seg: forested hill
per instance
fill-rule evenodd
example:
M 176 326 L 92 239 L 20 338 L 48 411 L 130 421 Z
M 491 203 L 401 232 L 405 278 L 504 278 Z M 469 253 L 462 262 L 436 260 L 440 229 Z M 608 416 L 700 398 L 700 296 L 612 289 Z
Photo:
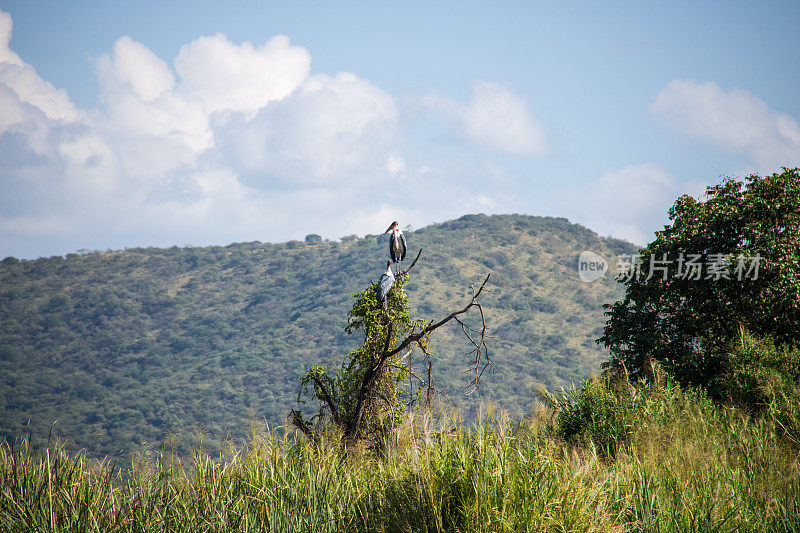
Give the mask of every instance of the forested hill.
M 0 436 L 10 440 L 29 431 L 45 437 L 50 429 L 93 456 L 125 457 L 143 444 L 156 446 L 166 434 L 188 439 L 204 433 L 206 445 L 215 445 L 228 434 L 236 438 L 245 434 L 250 420 L 266 420 L 272 427 L 282 424 L 289 408 L 295 406 L 299 382 L 309 366 L 321 362 L 333 365 L 362 339 L 343 334 L 353 294 L 377 279 L 386 267 L 386 236 L 349 237 L 333 243 L 311 235 L 306 240 L 277 244 L 248 243 L 209 247 L 138 248 L 121 251 L 95 252 L 23 261 L 7 258 L 0 264 Z M 602 237 L 565 219 L 512 215 L 468 215 L 456 220 L 406 232 L 412 259 L 420 247 L 424 251 L 406 287 L 415 316 L 434 319 L 466 304 L 471 286 L 492 273 L 483 301 L 492 336 L 489 348 L 502 373 L 486 376 L 484 392 L 502 407 L 518 413 L 531 408 L 537 383 L 553 388 L 597 370 L 606 354 L 594 344 L 604 324 L 602 305 L 622 296 L 621 286 L 608 277 L 590 284 L 579 281 L 576 268 L 578 253 L 589 248 L 607 257 L 635 251 L 631 244 Z M 432 346 L 436 354 L 435 381 L 468 416 L 478 401 L 464 395 L 465 346 L 459 330 L 438 331 Z

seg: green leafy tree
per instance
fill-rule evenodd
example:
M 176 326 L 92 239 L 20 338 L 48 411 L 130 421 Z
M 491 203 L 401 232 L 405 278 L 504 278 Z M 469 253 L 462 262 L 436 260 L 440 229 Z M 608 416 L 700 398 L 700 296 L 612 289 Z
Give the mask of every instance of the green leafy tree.
M 611 365 L 624 365 L 633 379 L 640 376 L 649 357 L 656 359 L 682 384 L 709 386 L 719 373 L 740 325 L 758 337 L 769 336 L 780 344 L 797 345 L 800 339 L 800 169 L 786 169 L 781 173 L 763 177 L 752 174 L 743 181 L 727 178 L 720 184 L 708 188 L 704 200 L 684 195 L 676 201 L 668 213 L 672 223 L 656 233 L 656 238 L 641 251 L 641 275 L 627 275 L 625 298 L 607 307 L 608 320 L 599 342 L 609 348 L 612 354 Z
M 419 254 L 409 269 L 398 274 L 384 304 L 378 302 L 374 283 L 354 296 L 355 300 L 345 330 L 349 334 L 363 332 L 364 342 L 345 357 L 340 369 L 332 375 L 322 366 L 313 366 L 301 381 L 298 401 L 304 403 L 303 397 L 309 393 L 309 385 L 313 386 L 313 394 L 319 403 L 319 412 L 307 421 L 297 409 L 292 411 L 292 423 L 310 438 L 316 439 L 320 431 L 333 426 L 347 442 L 365 438 L 378 445 L 415 399 L 411 397 L 411 391 L 403 388 L 401 383 L 411 375 L 419 382 L 418 393 L 426 388 L 429 395 L 431 390 L 430 375 L 431 354 L 429 350 L 429 340 L 431 333 L 452 320 L 458 323 L 474 347 L 470 368 L 473 372 L 473 383 L 476 387 L 484 370 L 494 366 L 485 344 L 486 326 L 482 307 L 477 299 L 488 280 L 488 276 L 465 307 L 436 322 L 413 318 L 410 313 L 408 298 L 403 288 L 409 277 L 409 270 L 416 264 Z M 417 348 L 429 362 L 428 380 L 417 377 L 410 365 L 408 355 Z M 474 308 L 479 311 L 481 322 L 480 327 L 472 327 L 460 317 Z

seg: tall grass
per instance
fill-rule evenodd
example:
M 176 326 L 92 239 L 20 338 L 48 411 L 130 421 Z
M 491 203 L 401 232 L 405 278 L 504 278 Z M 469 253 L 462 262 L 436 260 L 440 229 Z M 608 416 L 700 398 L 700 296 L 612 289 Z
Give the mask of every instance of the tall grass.
M 584 388 L 603 386 L 586 382 L 561 404 L 562 409 L 514 423 L 502 415 L 486 415 L 472 428 L 450 418 L 412 417 L 387 446 L 388 456 L 378 460 L 369 450 L 343 449 L 330 441 L 317 446 L 269 431 L 255 436 L 242 450 L 214 459 L 198 451 L 185 462 L 166 451 L 154 458 L 137 458 L 130 469 L 118 473 L 109 462 L 93 462 L 80 455 L 68 455 L 60 445 L 38 448 L 27 440 L 0 446 L 0 531 L 314 531 L 766 531 L 800 531 L 800 481 L 797 446 L 768 418 L 753 419 L 733 409 L 717 406 L 701 395 L 667 387 L 637 391 L 631 398 L 622 432 L 607 431 L 600 436 L 617 435 L 597 445 L 588 430 L 577 440 L 563 435 L 563 410 L 574 407 Z M 609 390 L 598 389 L 588 394 L 605 395 Z

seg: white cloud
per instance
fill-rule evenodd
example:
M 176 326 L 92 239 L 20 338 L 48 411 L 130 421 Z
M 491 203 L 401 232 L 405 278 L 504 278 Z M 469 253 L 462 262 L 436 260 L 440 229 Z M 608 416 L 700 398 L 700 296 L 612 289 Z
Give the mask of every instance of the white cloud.
M 106 91 L 112 93 L 130 91 L 144 101 L 149 102 L 174 88 L 175 82 L 174 76 L 167 63 L 159 58 L 143 44 L 135 41 L 128 37 L 122 37 L 115 42 L 113 49 L 113 57 L 103 56 L 98 60 L 98 68 L 101 78 L 106 86 Z
M 35 70 L 10 49 L 11 17 L 0 11 L 0 157 L 4 167 L 0 179 L 0 251 L 22 256 L 97 248 L 145 245 L 200 244 L 299 238 L 312 231 L 333 238 L 350 233 L 376 232 L 385 228 L 384 214 L 399 207 L 395 192 L 384 186 L 392 177 L 405 173 L 405 162 L 396 148 L 398 107 L 392 97 L 368 81 L 350 73 L 308 75 L 311 55 L 284 37 L 274 37 L 262 45 L 234 44 L 221 35 L 200 38 L 183 47 L 173 65 L 156 56 L 146 45 L 124 36 L 96 64 L 104 107 L 87 112 L 76 109 L 65 92 L 42 80 Z M 374 228 L 368 222 L 381 219 Z
M 212 147 L 214 143 L 210 122 L 212 114 L 245 111 L 252 114 L 271 102 L 279 101 L 293 92 L 307 77 L 311 57 L 304 48 L 290 45 L 287 37 L 274 37 L 260 47 L 254 47 L 251 43 L 233 44 L 222 33 L 213 36 L 200 38 L 182 47 L 175 61 L 178 83 L 171 68 L 144 45 L 126 37 L 118 39 L 110 56 L 102 56 L 97 63 L 98 74 L 103 88 L 103 98 L 108 107 L 108 117 L 113 123 L 111 127 L 132 134 L 155 136 L 197 154 Z M 185 156 L 179 162 L 185 163 Z
M 0 82 L 0 134 L 17 125 L 21 125 L 29 121 L 29 112 L 31 111 L 26 110 L 26 105 L 20 100 L 19 95 L 6 84 Z M 2 72 L 3 64 L 0 64 L 0 80 L 2 80 Z
M 144 135 L 158 137 L 192 152 L 200 152 L 212 145 L 212 139 L 208 117 L 200 100 L 183 98 L 175 93 L 175 79 L 170 67 L 144 45 L 123 36 L 114 44 L 112 56 L 100 56 L 97 62 L 97 70 L 102 89 L 102 97 L 107 106 L 108 115 L 96 118 L 99 124 L 128 136 Z
M 657 96 L 651 106 L 651 111 L 668 125 L 677 131 L 691 137 L 702 139 L 729 152 L 743 154 L 757 165 L 761 171 L 773 171 L 782 166 L 794 166 L 800 164 L 800 127 L 796 118 L 770 109 L 765 102 L 747 91 L 739 89 L 725 91 L 713 82 L 700 83 L 682 80 L 673 80 Z
M 0 86 L 6 85 L 15 94 L 20 101 L 35 107 L 45 114 L 47 118 L 54 120 L 74 120 L 78 114 L 74 105 L 70 102 L 66 91 L 57 89 L 40 78 L 32 67 L 24 63 L 19 56 L 9 48 L 12 26 L 12 19 L 10 14 L 0 11 Z M 10 113 L 1 111 L 5 116 Z
M 350 73 L 340 73 L 334 76 L 319 74 L 310 77 L 292 94 L 280 101 L 266 106 L 250 119 L 247 113 L 225 117 L 215 131 L 223 153 L 233 165 L 247 175 L 248 183 L 261 188 L 278 186 L 350 186 L 387 177 L 386 162 L 391 153 L 398 112 L 394 100 L 374 85 Z
M 474 86 L 472 98 L 468 106 L 461 110 L 462 118 L 467 136 L 478 144 L 501 151 L 522 155 L 542 155 L 548 150 L 546 137 L 537 119 L 533 117 L 524 101 L 500 85 L 492 83 L 479 83 Z
M 422 99 L 423 106 L 454 122 L 455 135 L 463 137 L 476 145 L 501 152 L 519 155 L 545 155 L 549 150 L 549 144 L 545 133 L 537 118 L 532 114 L 524 100 L 501 85 L 495 83 L 481 82 L 474 85 L 471 100 L 467 105 L 461 105 L 449 98 L 431 94 Z
M 599 178 L 580 189 L 573 189 L 563 192 L 563 201 L 568 211 L 567 215 L 570 220 L 586 225 L 601 235 L 609 235 L 642 245 L 653 240 L 653 232 L 668 222 L 667 215 L 670 207 L 677 196 L 679 188 L 674 178 L 658 164 L 644 163 L 630 166 L 617 170 L 607 170 Z
M 14 64 L 18 65 L 22 64 L 21 58 L 9 48 L 12 32 L 13 21 L 10 13 L 0 11 L 0 62 Z
M 38 76 L 33 68 L 26 64 L 18 65 L 12 63 L 4 62 L 0 64 L 0 83 L 5 85 L 15 92 L 21 100 L 39 109 L 50 119 L 67 121 L 74 120 L 77 116 L 77 110 L 65 91 L 54 88 L 51 84 L 44 81 Z
M 118 160 L 111 147 L 102 139 L 98 136 L 90 133 L 61 142 L 58 148 L 61 159 L 64 164 L 64 177 L 70 181 L 70 186 L 88 195 L 105 195 L 113 191 L 118 185 L 117 179 L 118 173 Z
M 306 49 L 292 45 L 286 36 L 275 36 L 260 47 L 256 47 L 249 43 L 238 45 L 231 43 L 222 33 L 209 37 L 202 37 L 182 47 L 175 61 L 176 70 L 181 78 L 180 93 L 201 100 L 207 112 L 225 110 L 256 111 L 270 102 L 283 99 L 296 89 L 307 77 L 310 69 L 310 55 Z

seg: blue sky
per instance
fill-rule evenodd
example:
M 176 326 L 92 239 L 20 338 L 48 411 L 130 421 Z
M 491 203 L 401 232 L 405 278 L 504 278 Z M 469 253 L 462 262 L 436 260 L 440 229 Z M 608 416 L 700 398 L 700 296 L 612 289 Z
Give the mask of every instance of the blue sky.
M 475 212 L 564 216 L 600 232 L 645 244 L 665 221 L 668 208 L 679 194 L 698 194 L 722 177 L 771 172 L 800 165 L 800 3 L 796 2 L 494 2 L 490 3 L 290 2 L 71 2 L 1 1 L 0 13 L 0 255 L 30 258 L 90 249 L 301 239 L 310 232 L 332 239 L 351 234 L 381 233 L 393 219 L 417 227 Z

